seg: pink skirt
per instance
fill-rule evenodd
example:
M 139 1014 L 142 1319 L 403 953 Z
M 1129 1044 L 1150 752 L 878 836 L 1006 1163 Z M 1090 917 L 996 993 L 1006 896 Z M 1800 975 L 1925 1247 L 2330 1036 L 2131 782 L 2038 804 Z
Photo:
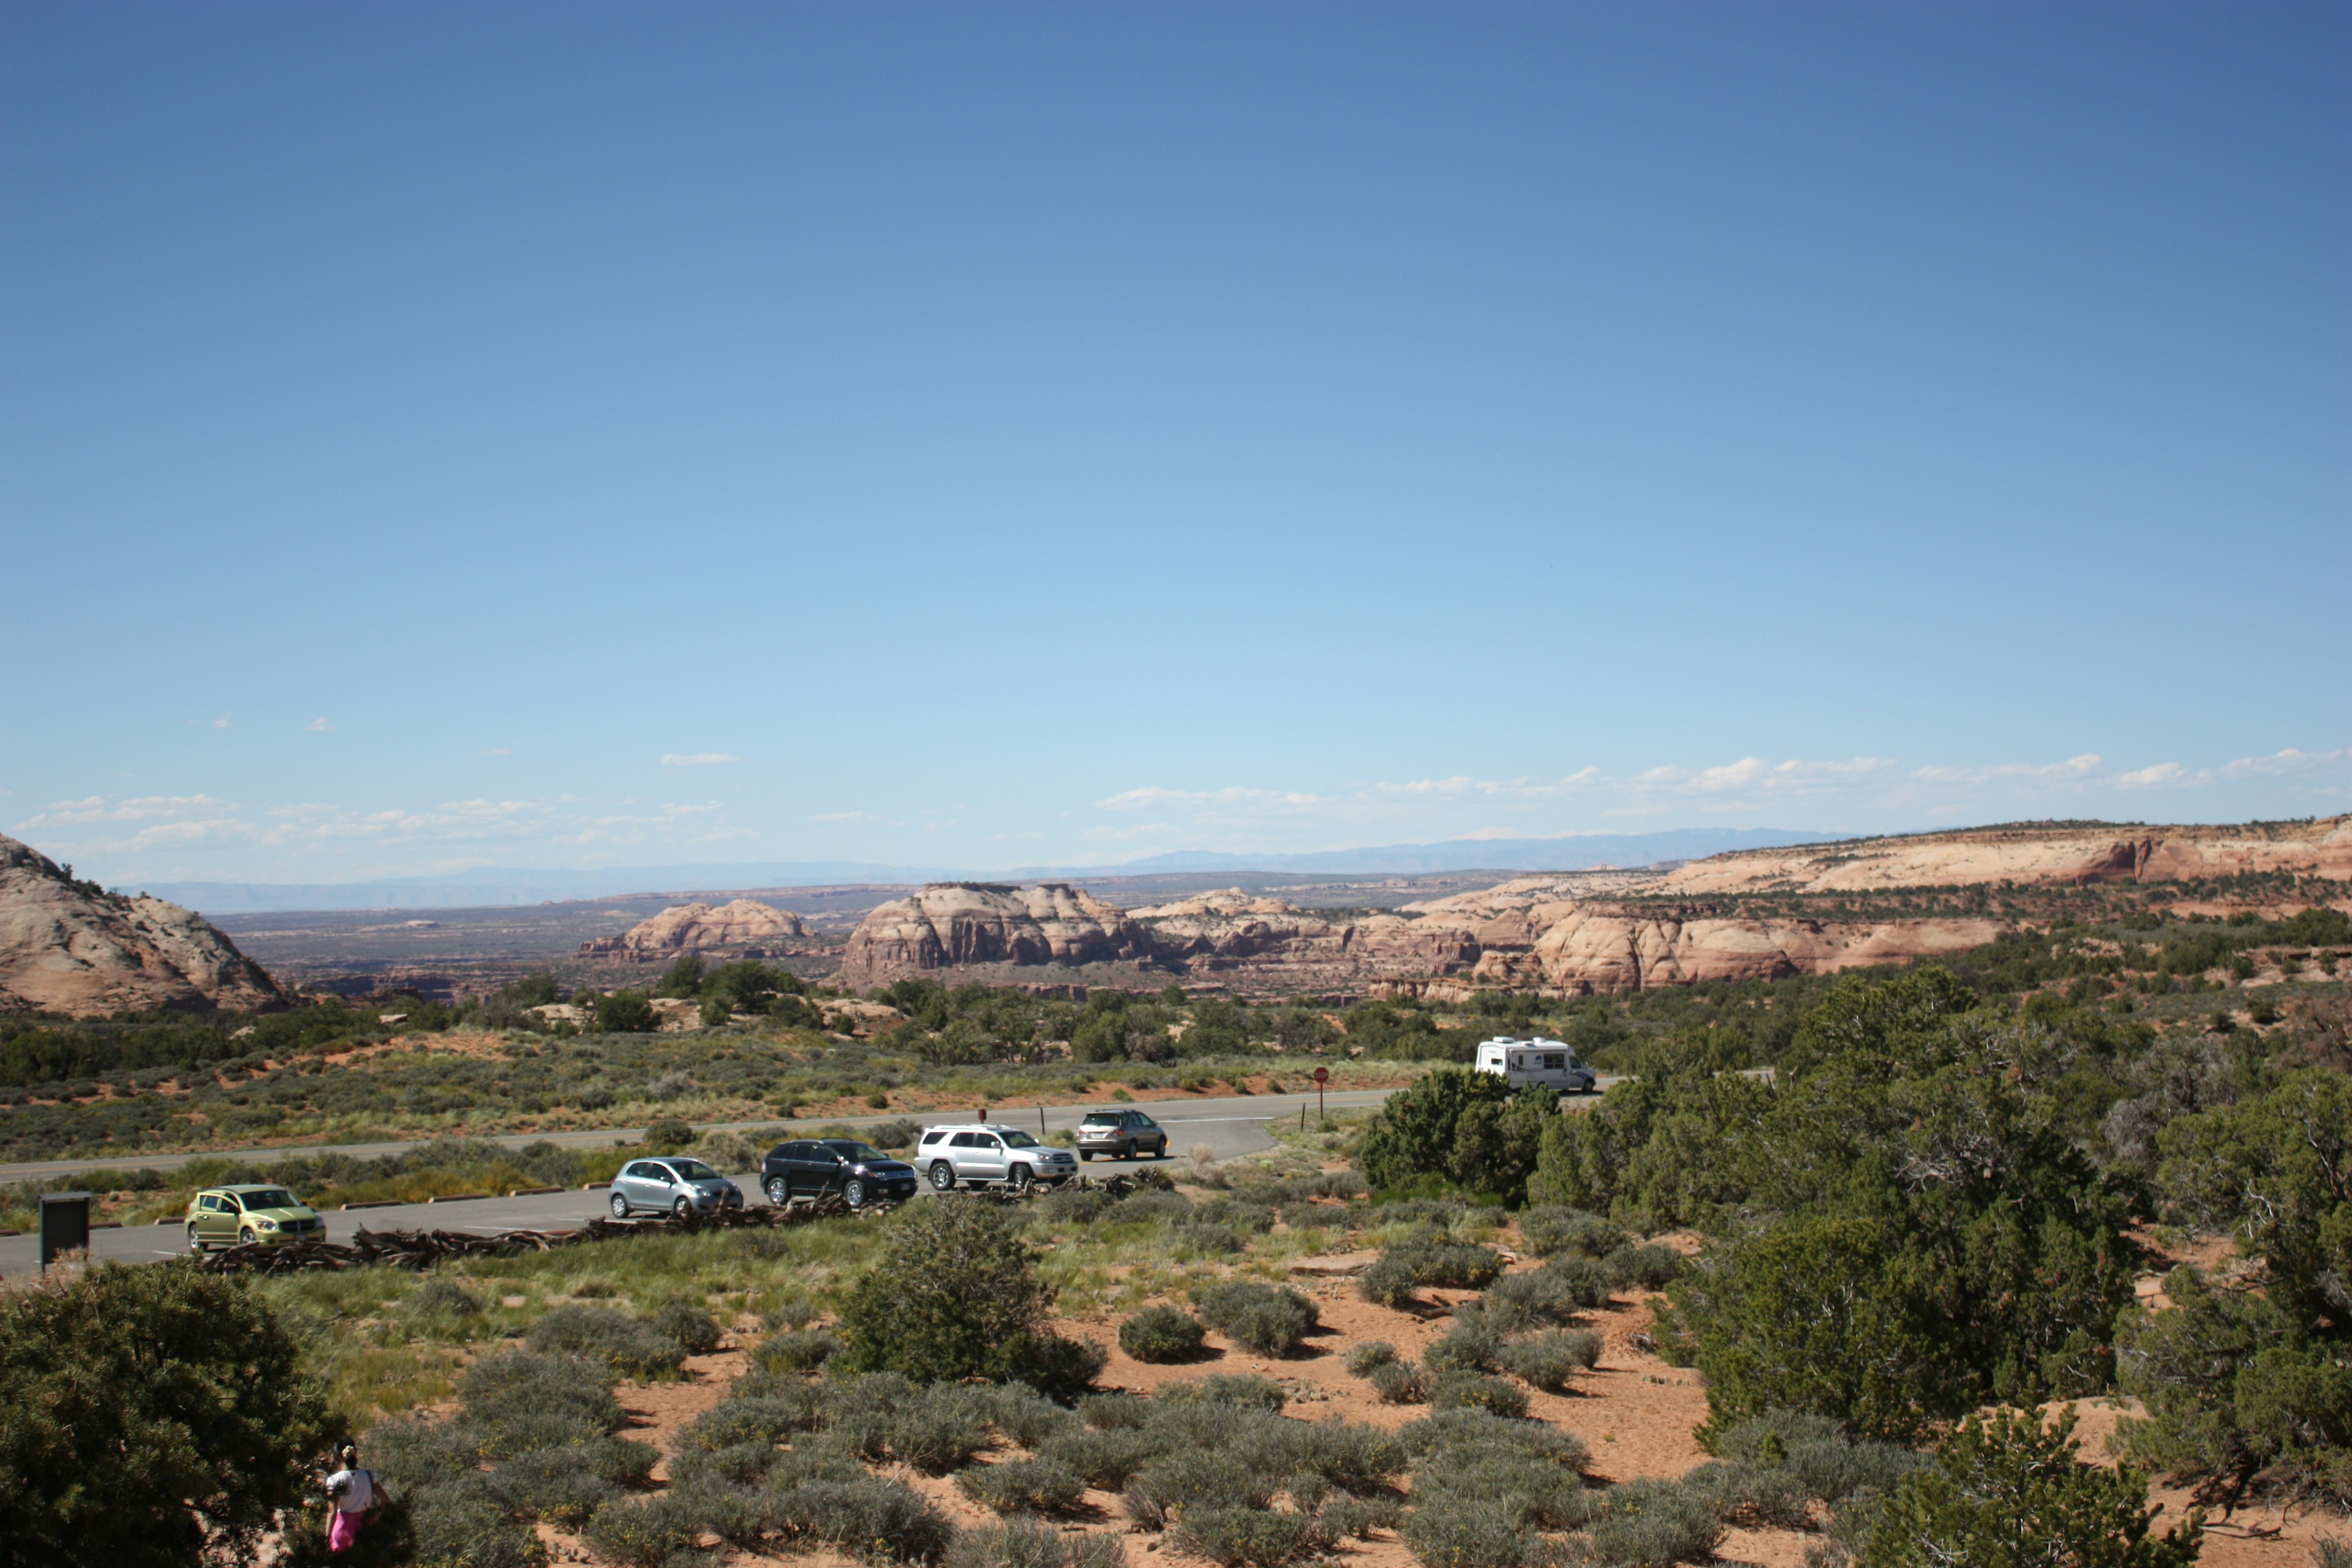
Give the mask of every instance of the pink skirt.
M 338 1509 L 332 1511 L 328 1541 L 330 1552 L 338 1552 L 347 1550 L 355 1544 L 361 1522 L 361 1514 Z

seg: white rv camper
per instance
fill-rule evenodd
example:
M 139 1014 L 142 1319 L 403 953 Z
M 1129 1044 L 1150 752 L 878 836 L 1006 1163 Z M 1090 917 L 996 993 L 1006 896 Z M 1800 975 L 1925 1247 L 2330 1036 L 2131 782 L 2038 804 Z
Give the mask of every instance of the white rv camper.
M 1578 1060 L 1571 1047 L 1556 1039 L 1497 1037 L 1478 1045 L 1475 1064 L 1476 1070 L 1501 1075 L 1513 1089 L 1533 1085 L 1577 1093 L 1592 1092 L 1598 1081 L 1593 1070 Z

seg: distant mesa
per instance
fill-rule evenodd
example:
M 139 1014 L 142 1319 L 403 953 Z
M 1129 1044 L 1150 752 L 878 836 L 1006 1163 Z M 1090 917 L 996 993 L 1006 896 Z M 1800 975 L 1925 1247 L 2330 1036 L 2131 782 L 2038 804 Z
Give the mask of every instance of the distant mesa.
M 0 835 L 0 1013 L 43 1011 L 80 1017 L 160 1007 L 248 1010 L 285 1003 L 278 984 L 219 931 L 191 910 L 159 899 L 115 894 L 72 878 L 68 870 L 19 841 Z
M 623 956 L 636 959 L 651 959 L 687 953 L 724 953 L 745 957 L 781 956 L 785 944 L 808 936 L 803 922 L 795 913 L 751 900 L 739 899 L 720 907 L 697 902 L 667 908 L 616 936 L 593 939 L 579 945 L 579 956 Z
M 870 910 L 846 943 L 838 975 L 839 983 L 862 990 L 906 975 L 950 967 L 1005 964 L 1025 966 L 1150 960 L 1149 934 L 1121 909 L 1059 882 L 1023 889 L 975 882 L 931 883 L 911 897 L 886 902 Z
M 1235 888 L 1129 911 L 1058 883 L 1025 889 L 947 882 L 874 910 L 849 940 L 838 979 L 859 990 L 909 975 L 972 969 L 1018 984 L 1020 968 L 1122 961 L 1168 973 L 1266 992 L 1355 991 L 1457 1000 L 1495 986 L 1560 995 L 1615 994 L 1661 986 L 1815 974 L 1945 956 L 1989 942 L 2013 924 L 1988 908 L 1888 917 L 1843 909 L 1847 897 L 1908 890 L 2181 882 L 2283 873 L 2352 884 L 2352 816 L 2311 822 L 2120 829 L 2105 824 L 2030 824 L 1727 853 L 1659 870 L 1544 873 L 1385 913 L 1325 913 Z M 1770 913 L 1740 912 L 1743 898 L 1783 905 Z

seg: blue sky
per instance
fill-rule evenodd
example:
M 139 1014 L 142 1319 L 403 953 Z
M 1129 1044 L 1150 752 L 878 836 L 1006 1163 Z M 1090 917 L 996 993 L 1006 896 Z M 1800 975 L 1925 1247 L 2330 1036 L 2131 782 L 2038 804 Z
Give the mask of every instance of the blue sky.
M 2352 11 L 2265 5 L 51 5 L 0 11 L 0 826 L 110 879 L 330 879 L 467 868 L 835 858 L 989 866 L 1700 826 L 1903 829 L 2036 816 L 2210 821 L 2352 810 Z

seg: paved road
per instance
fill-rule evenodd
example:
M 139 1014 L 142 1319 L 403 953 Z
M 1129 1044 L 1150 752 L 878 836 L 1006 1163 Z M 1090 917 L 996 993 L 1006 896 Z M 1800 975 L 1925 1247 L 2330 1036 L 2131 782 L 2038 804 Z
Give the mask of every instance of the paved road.
M 599 1191 L 328 1212 L 329 1238 L 344 1241 L 363 1223 L 371 1229 L 442 1228 L 495 1230 L 568 1227 L 601 1212 L 606 1196 Z M 1268 1122 L 1314 1117 L 1313 1095 L 1261 1096 L 1138 1102 L 1170 1131 L 1171 1156 L 1181 1158 L 1196 1144 L 1205 1144 L 1221 1159 L 1271 1147 Z M 92 1252 L 96 1258 L 144 1263 L 184 1250 L 184 1235 L 175 1224 L 94 1231 Z M 107 1167 L 173 1168 L 199 1156 L 184 1154 L 125 1159 L 37 1163 L 0 1167 L 0 1181 L 43 1179 Z M 0 1237 L 0 1278 L 37 1272 L 37 1237 Z M 547 1141 L 574 1146 L 604 1146 L 641 1138 L 641 1128 L 548 1135 Z M 1391 1091 L 1377 1089 L 1333 1093 L 1327 1098 L 1331 1109 L 1377 1104 Z M 1045 1131 L 1075 1127 L 1090 1106 L 1045 1107 Z M 991 1108 L 992 1119 L 1025 1127 L 1037 1123 L 1039 1110 L 998 1104 Z M 400 1152 L 416 1145 L 399 1142 L 334 1146 L 337 1152 L 367 1157 Z M 898 1120 L 898 1116 L 879 1115 L 782 1125 L 860 1125 Z M 919 1117 L 927 1125 L 963 1120 L 971 1113 L 935 1111 Z M 1126 1168 L 1121 1162 L 1096 1162 L 1087 1169 L 1104 1175 Z M 729 1125 L 738 1131 L 781 1124 L 763 1121 Z M 498 1140 L 513 1148 L 537 1140 L 520 1136 Z M 239 1152 L 262 1156 L 297 1152 L 277 1149 Z M 749 1194 L 754 1186 L 748 1173 L 737 1173 Z

